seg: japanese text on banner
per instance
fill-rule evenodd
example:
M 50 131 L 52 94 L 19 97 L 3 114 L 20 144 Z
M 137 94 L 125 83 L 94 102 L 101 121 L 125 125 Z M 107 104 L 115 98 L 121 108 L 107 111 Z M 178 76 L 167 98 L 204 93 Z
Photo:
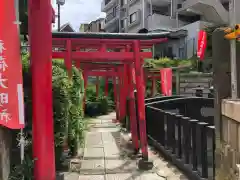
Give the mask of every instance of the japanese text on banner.
M 2 40 L 0 40 L 0 121 L 5 121 L 5 123 L 6 123 L 11 120 L 11 115 L 12 114 L 8 113 L 8 109 L 7 109 L 6 105 L 8 105 L 8 98 L 9 100 L 8 94 L 8 90 L 7 92 L 8 86 L 8 79 L 6 78 L 4 78 L 4 74 L 7 70 L 8 66 L 5 60 L 4 53 L 4 52 L 6 49 L 4 46 L 4 41 Z

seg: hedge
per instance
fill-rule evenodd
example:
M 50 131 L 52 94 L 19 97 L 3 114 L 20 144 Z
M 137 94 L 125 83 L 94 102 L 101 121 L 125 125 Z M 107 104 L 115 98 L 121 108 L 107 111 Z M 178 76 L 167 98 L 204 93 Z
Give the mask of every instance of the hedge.
M 64 66 L 63 61 L 59 60 L 53 60 L 53 64 L 52 68 L 53 74 L 52 80 L 53 102 L 54 126 L 55 148 L 55 160 L 57 169 L 59 170 L 62 159 L 62 155 L 64 142 L 68 139 L 68 145 L 70 146 L 71 154 L 74 155 L 76 154 L 77 150 L 83 139 L 84 135 L 84 130 L 87 122 L 83 119 L 84 115 L 82 108 L 82 102 L 84 90 L 83 80 L 81 72 L 77 68 L 73 66 L 73 77 L 70 79 Z M 33 174 L 33 163 L 34 161 L 32 155 L 32 99 L 31 86 L 32 82 L 31 78 L 31 74 L 29 66 L 29 57 L 26 53 L 23 57 L 23 79 L 24 89 L 25 111 L 25 116 L 26 126 L 24 129 L 24 133 L 27 144 L 25 148 L 25 160 L 22 165 L 17 164 L 12 164 L 12 171 L 9 179 L 14 180 L 18 180 L 23 178 L 24 175 L 24 180 L 30 180 L 34 179 Z
M 101 79 L 100 83 L 100 86 L 99 97 L 96 97 L 96 88 L 95 84 L 89 84 L 86 90 L 86 96 L 87 94 L 85 110 L 85 115 L 91 117 L 95 117 L 95 116 L 107 114 L 109 112 L 113 111 L 114 107 L 114 102 L 112 94 L 112 87 L 110 84 L 109 89 L 109 95 L 107 98 L 104 94 L 104 84 L 103 86 L 101 82 L 104 82 Z

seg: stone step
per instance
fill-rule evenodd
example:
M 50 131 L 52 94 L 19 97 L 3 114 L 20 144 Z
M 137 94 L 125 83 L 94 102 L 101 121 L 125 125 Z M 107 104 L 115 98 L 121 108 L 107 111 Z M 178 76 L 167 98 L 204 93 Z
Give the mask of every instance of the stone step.
M 83 160 L 81 163 L 81 167 L 79 171 L 80 174 L 91 175 L 104 175 L 105 173 L 105 164 L 104 159 L 100 159 L 98 160 Z

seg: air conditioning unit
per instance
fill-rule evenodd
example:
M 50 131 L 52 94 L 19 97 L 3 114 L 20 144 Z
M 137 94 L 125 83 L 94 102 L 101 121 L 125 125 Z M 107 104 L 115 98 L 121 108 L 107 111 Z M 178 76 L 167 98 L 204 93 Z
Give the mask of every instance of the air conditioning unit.
M 65 0 L 57 0 L 56 3 L 60 5 L 64 5 L 65 4 Z

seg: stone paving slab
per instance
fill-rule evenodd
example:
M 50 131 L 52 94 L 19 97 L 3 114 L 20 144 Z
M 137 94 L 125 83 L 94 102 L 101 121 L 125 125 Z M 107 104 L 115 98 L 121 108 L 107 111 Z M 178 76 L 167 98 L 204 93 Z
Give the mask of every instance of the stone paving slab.
M 79 174 L 74 172 L 70 173 L 64 173 L 64 180 L 79 180 Z
M 86 135 L 86 142 L 85 147 L 88 148 L 93 147 L 91 148 L 95 147 L 97 148 L 98 147 L 103 148 L 102 134 L 99 132 L 88 132 Z
M 103 175 L 80 175 L 78 180 L 105 180 L 105 176 Z
M 105 160 L 105 165 L 106 173 L 112 174 L 116 173 L 114 174 L 123 173 L 128 173 L 139 170 L 137 168 L 137 166 L 136 161 L 131 160 L 127 160 L 121 159 L 123 160 Z
M 105 164 L 104 159 L 100 160 L 85 160 L 81 163 L 80 174 L 95 175 L 104 175 L 105 173 Z
M 97 148 L 93 147 L 95 148 L 89 147 L 91 148 L 86 147 L 88 148 L 85 148 L 84 153 L 84 160 L 99 159 L 104 159 L 104 148 Z
M 112 123 L 108 123 L 110 124 L 105 125 L 107 124 L 98 124 L 94 125 L 93 129 L 94 128 L 116 128 L 116 124 Z
M 95 132 L 118 132 L 119 130 L 120 129 L 116 127 L 114 128 L 94 128 Z
M 134 172 L 136 173 L 128 173 L 120 174 L 122 173 L 116 174 L 108 174 L 107 173 L 106 178 L 105 180 L 166 180 L 165 178 L 157 176 L 156 174 L 152 173 L 146 173 L 146 174 L 138 172 Z
M 137 160 L 130 159 L 127 155 L 129 154 L 129 140 L 130 136 L 125 133 L 120 133 L 120 126 L 116 124 L 112 123 L 112 119 L 116 118 L 115 114 L 111 113 L 110 115 L 101 116 L 91 121 L 90 130 L 86 135 L 85 145 L 83 159 L 79 161 L 77 173 L 73 173 L 65 177 L 65 180 L 188 180 L 173 166 L 167 162 L 160 156 L 149 148 L 149 159 L 154 161 L 154 166 L 153 170 L 145 172 L 139 171 L 137 164 Z
M 90 119 L 89 121 L 89 125 L 102 124 L 102 120 L 100 119 Z
M 114 143 L 115 143 L 115 139 L 112 134 L 113 133 L 107 132 L 102 132 L 102 140 L 104 144 L 111 143 L 109 144 Z

